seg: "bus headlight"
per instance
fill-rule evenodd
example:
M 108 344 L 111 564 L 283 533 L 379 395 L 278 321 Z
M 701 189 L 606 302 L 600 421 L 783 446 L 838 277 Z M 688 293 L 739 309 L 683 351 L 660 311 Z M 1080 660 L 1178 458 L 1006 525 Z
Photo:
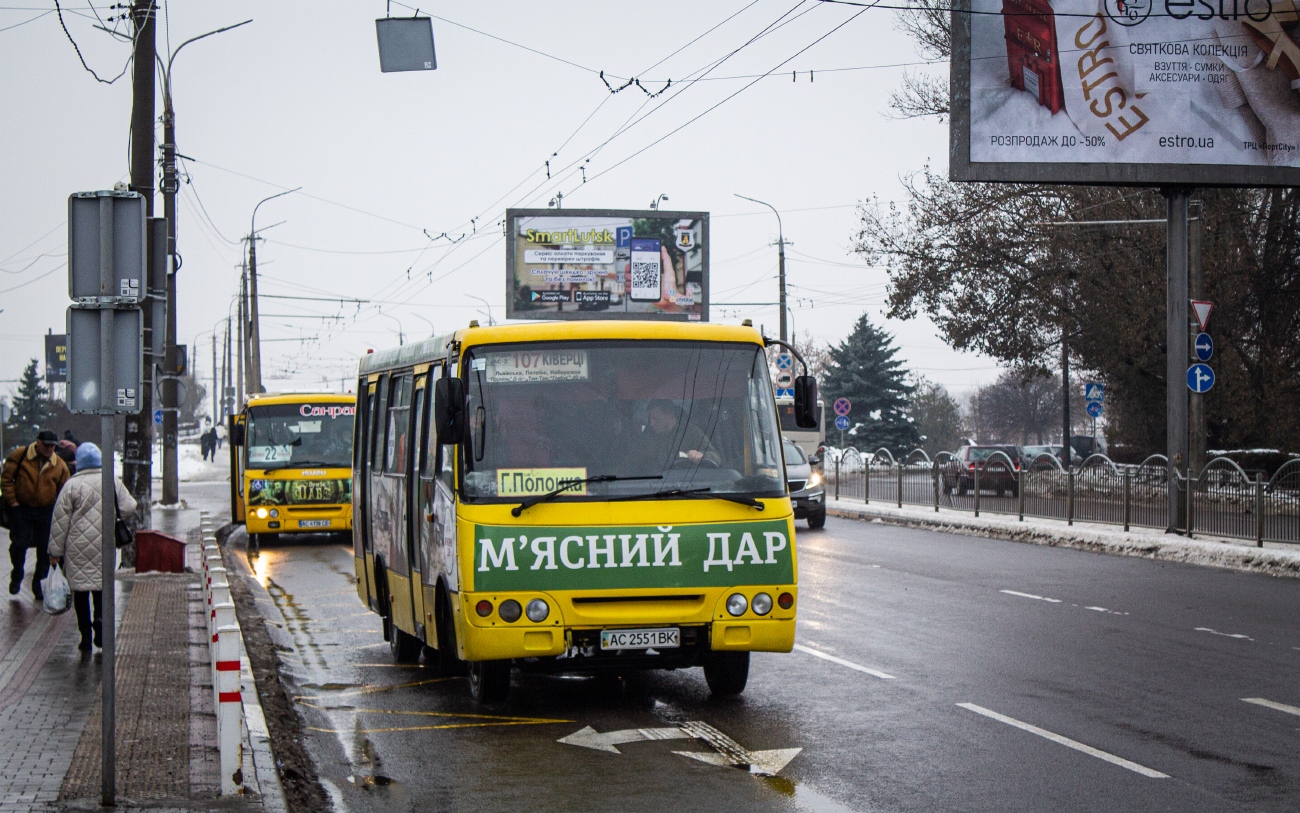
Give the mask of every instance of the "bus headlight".
M 274 518 L 278 517 L 278 509 L 271 509 L 270 511 L 270 515 L 273 519 Z
M 760 616 L 765 616 L 771 611 L 773 604 L 772 599 L 768 593 L 760 592 L 754 596 L 752 603 L 752 608 L 754 613 Z
M 267 519 L 269 515 L 268 509 L 264 508 L 258 508 L 256 512 L 257 518 L 262 519 Z
M 748 602 L 745 596 L 739 593 L 735 593 L 728 598 L 726 604 L 726 608 L 729 614 L 733 616 L 740 616 L 744 614 L 748 606 Z
M 521 618 L 522 610 L 521 606 L 515 599 L 508 599 L 499 604 L 498 613 L 501 618 L 508 623 L 513 623 Z
M 549 606 L 546 601 L 536 598 L 528 602 L 526 609 L 526 614 L 529 620 L 536 623 L 544 621 L 549 616 Z

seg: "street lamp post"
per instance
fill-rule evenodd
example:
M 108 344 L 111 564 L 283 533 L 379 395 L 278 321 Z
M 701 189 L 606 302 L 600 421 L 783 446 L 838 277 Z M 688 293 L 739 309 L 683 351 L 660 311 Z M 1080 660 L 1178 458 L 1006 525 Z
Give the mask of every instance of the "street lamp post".
M 255 224 L 257 210 L 263 204 L 273 199 L 299 191 L 302 186 L 263 198 L 254 208 L 250 224 L 250 230 L 248 238 L 249 247 L 248 290 L 248 307 L 250 358 L 247 384 L 249 393 L 260 393 L 265 391 L 262 384 L 262 370 L 260 350 L 260 334 L 256 264 L 256 246 L 257 234 Z
M 483 303 L 487 310 L 488 322 L 489 326 L 493 326 L 495 323 L 491 313 L 491 307 L 487 300 L 473 295 L 465 294 L 467 297 Z
M 780 338 L 782 342 L 787 341 L 786 277 L 784 248 L 786 243 L 783 237 L 783 229 L 779 212 L 771 204 L 745 196 L 733 193 L 737 197 L 766 206 L 771 209 L 778 219 L 778 244 L 779 252 L 778 256 L 779 262 L 778 270 L 779 286 L 779 304 L 780 312 L 779 316 Z
M 412 311 L 410 315 L 414 316 L 429 325 L 430 331 L 430 337 L 436 335 L 436 329 L 433 323 L 425 317 L 416 312 Z
M 180 374 L 177 346 L 177 293 L 176 274 L 179 269 L 176 250 L 176 195 L 178 187 L 176 160 L 175 122 L 171 84 L 173 62 L 187 44 L 252 23 L 251 19 L 237 24 L 220 28 L 184 41 L 171 53 L 164 67 L 158 57 L 163 79 L 163 169 L 162 188 L 168 235 L 167 240 L 168 270 L 166 280 L 166 320 L 164 340 L 163 369 L 159 387 L 163 411 L 162 503 L 172 505 L 179 503 L 178 482 L 178 384 L 175 377 Z

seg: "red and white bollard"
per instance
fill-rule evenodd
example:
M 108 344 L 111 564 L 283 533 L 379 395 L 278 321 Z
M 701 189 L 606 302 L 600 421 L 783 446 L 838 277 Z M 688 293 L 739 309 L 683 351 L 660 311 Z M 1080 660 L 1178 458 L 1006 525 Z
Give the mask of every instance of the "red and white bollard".
M 238 625 L 225 625 L 217 629 L 216 682 L 215 689 L 217 728 L 222 795 L 236 794 L 242 790 L 242 763 L 243 717 L 240 675 L 241 637 Z

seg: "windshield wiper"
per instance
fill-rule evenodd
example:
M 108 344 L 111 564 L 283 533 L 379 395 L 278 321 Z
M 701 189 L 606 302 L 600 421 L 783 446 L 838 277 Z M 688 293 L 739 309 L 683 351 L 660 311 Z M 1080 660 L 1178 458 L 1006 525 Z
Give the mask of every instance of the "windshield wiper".
M 518 518 L 523 511 L 537 504 L 551 500 L 569 490 L 591 483 L 644 480 L 663 480 L 662 475 L 633 476 L 605 475 L 599 475 L 568 482 L 545 494 L 526 499 L 511 510 L 511 515 Z
M 751 497 L 721 493 L 714 493 L 710 487 L 686 489 L 678 488 L 658 491 L 645 494 L 625 496 L 610 498 L 615 501 L 624 501 L 648 499 L 664 499 L 677 497 L 706 496 L 711 498 L 724 500 L 755 508 L 760 511 L 765 510 L 765 504 Z

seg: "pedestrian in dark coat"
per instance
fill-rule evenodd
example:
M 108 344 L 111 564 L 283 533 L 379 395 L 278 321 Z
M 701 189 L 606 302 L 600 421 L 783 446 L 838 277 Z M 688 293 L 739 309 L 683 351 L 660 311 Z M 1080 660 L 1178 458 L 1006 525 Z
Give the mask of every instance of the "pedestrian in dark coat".
M 54 451 L 59 439 L 53 431 L 42 429 L 34 443 L 17 448 L 6 457 L 0 479 L 0 494 L 8 506 L 11 520 L 10 537 L 10 555 L 12 567 L 9 591 L 12 596 L 18 594 L 24 574 L 27 549 L 36 547 L 37 557 L 32 586 L 33 596 L 38 603 L 44 599 L 41 583 L 48 573 L 48 545 L 53 507 L 58 494 L 71 475 L 67 466 Z

